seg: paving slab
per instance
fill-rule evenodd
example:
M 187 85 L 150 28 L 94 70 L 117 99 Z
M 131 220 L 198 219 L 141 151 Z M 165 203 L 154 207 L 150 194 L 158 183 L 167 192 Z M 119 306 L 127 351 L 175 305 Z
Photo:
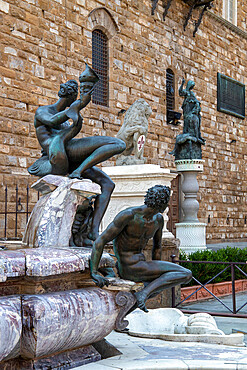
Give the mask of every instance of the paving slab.
M 112 332 L 106 339 L 119 350 L 122 354 L 94 363 L 89 364 L 76 368 L 77 370 L 81 369 L 85 370 L 89 369 L 98 370 L 114 369 L 131 370 L 152 370 L 159 369 L 167 370 L 171 369 L 182 370 L 186 369 L 191 370 L 207 369 L 214 370 L 231 369 L 238 370 L 243 370 L 247 369 L 247 347 L 237 347 L 200 343 L 185 343 L 171 342 L 155 339 L 131 337 L 127 334 Z
M 204 343 L 197 343 L 193 342 L 187 343 L 172 342 L 155 339 L 132 337 L 127 334 L 112 332 L 106 339 L 123 354 L 96 362 L 76 368 L 83 370 L 89 369 L 94 370 L 118 369 L 125 370 L 157 370 L 175 370 L 185 369 L 192 370 L 247 370 L 247 347 L 237 347 Z M 225 317 L 214 316 L 218 327 L 226 334 L 231 334 L 233 329 L 247 332 L 247 318 Z M 201 311 L 201 312 L 222 310 L 226 313 L 226 309 L 217 302 L 209 301 L 188 304 L 186 308 Z M 247 292 L 242 293 L 237 293 L 237 302 L 240 306 L 247 301 Z M 221 299 L 231 307 L 231 296 Z M 245 341 L 247 346 L 247 335 L 245 335 Z

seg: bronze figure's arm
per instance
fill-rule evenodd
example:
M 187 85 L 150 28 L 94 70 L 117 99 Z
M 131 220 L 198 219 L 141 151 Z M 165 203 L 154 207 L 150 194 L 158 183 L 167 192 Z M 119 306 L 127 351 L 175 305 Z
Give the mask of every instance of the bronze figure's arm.
M 103 251 L 105 245 L 117 237 L 128 223 L 133 217 L 131 210 L 125 210 L 120 212 L 109 225 L 105 231 L 99 236 L 93 244 L 91 257 L 90 262 L 90 273 L 92 278 L 99 287 L 103 287 L 104 285 L 108 285 L 109 281 L 98 273 L 98 268 L 99 264 Z
M 179 96 L 186 96 L 187 94 L 187 90 L 185 89 L 183 89 L 185 83 L 185 79 L 183 77 L 182 82 L 179 88 Z
M 158 213 L 157 217 L 160 225 L 153 238 L 153 243 L 152 256 L 152 260 L 161 260 L 161 256 L 162 240 L 162 232 L 164 224 L 164 220 L 162 215 Z
M 55 128 L 65 122 L 68 118 L 67 114 L 66 114 L 68 110 L 64 110 L 56 113 L 57 114 L 54 114 L 49 111 L 49 107 L 43 106 L 45 107 L 39 107 L 36 112 L 34 124 L 36 128 L 40 126 L 40 124 L 44 125 L 51 128 Z

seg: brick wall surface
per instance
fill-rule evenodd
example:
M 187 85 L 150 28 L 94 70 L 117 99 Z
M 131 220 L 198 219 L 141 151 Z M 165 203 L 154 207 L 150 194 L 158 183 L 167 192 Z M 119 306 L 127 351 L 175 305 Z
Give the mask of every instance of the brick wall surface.
M 173 1 L 165 21 L 162 20 L 162 0 L 154 13 L 151 17 L 151 0 L 0 0 L 0 131 L 0 183 L 9 185 L 33 183 L 34 179 L 27 172 L 27 168 L 41 154 L 33 125 L 34 113 L 38 106 L 55 102 L 60 83 L 72 78 L 78 79 L 86 61 L 91 65 L 92 58 L 91 51 L 92 29 L 100 24 L 107 28 L 109 39 L 109 76 L 110 84 L 109 107 L 102 107 L 90 103 L 83 113 L 84 117 L 83 135 L 115 135 L 119 129 L 122 119 L 117 113 L 122 109 L 126 109 L 137 99 L 142 97 L 152 106 L 153 112 L 151 117 L 145 153 L 149 163 L 174 168 L 174 158 L 168 153 L 173 149 L 176 135 L 182 131 L 182 127 L 168 126 L 166 122 L 165 84 L 165 70 L 172 67 L 176 80 L 176 109 L 181 111 L 182 99 L 178 97 L 178 87 L 183 77 L 195 80 L 195 92 L 202 105 L 202 136 L 207 140 L 202 152 L 206 168 L 199 178 L 200 191 L 199 196 L 200 205 L 199 219 L 206 222 L 210 213 L 211 220 L 207 228 L 207 237 L 209 241 L 246 239 L 245 217 L 247 210 L 245 190 L 247 179 L 245 164 L 247 153 L 245 142 L 246 136 L 246 121 L 217 111 L 217 71 L 246 84 L 247 80 L 247 32 L 246 27 L 247 5 L 245 1 L 239 1 L 237 28 L 222 19 L 222 0 L 215 0 L 215 7 L 205 14 L 197 34 L 193 38 L 194 21 L 198 16 L 198 10 L 194 13 L 185 32 L 182 25 L 189 8 L 182 0 Z M 92 10 L 104 7 L 108 12 L 101 9 L 93 19 Z M 1 207 L 4 195 L 1 191 L 0 200 Z M 114 158 L 106 163 L 114 164 Z

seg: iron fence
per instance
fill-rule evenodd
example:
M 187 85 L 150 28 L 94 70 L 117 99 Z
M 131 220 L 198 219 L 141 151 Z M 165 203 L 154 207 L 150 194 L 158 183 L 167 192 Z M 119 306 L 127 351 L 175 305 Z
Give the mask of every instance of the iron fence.
M 3 188 L 4 192 L 4 195 L 2 203 L 2 207 L 0 211 L 0 221 L 1 226 L 0 235 L 0 240 L 6 240 L 10 239 L 19 240 L 22 238 L 22 233 L 24 230 L 30 214 L 34 205 L 30 203 L 30 189 L 29 184 L 24 188 L 19 189 L 19 185 L 15 185 L 14 192 L 12 186 L 10 189 L 7 185 Z M 39 193 L 37 193 L 37 201 L 39 198 Z
M 178 263 L 207 264 L 211 264 L 228 265 L 218 273 L 211 278 L 204 284 L 203 284 L 192 275 L 192 279 L 201 287 L 198 288 L 192 293 L 178 303 L 176 303 L 175 288 L 172 288 L 172 307 L 177 308 L 179 307 L 181 309 L 181 305 L 186 301 L 192 296 L 202 289 L 204 289 L 215 299 L 230 312 L 212 312 L 209 310 L 206 312 L 215 316 L 227 316 L 242 317 L 247 318 L 247 314 L 238 314 L 247 305 L 247 301 L 238 308 L 237 309 L 236 300 L 235 277 L 235 269 L 239 270 L 247 279 L 247 275 L 238 265 L 246 266 L 246 262 L 238 262 L 204 261 L 200 261 L 182 260 L 176 259 L 175 255 L 171 256 L 173 263 Z M 232 294 L 231 292 L 232 300 L 232 309 L 226 304 L 218 297 L 205 286 L 209 284 L 216 278 L 228 269 L 232 270 L 231 271 Z M 181 310 L 185 313 L 196 313 L 201 311 L 185 309 Z

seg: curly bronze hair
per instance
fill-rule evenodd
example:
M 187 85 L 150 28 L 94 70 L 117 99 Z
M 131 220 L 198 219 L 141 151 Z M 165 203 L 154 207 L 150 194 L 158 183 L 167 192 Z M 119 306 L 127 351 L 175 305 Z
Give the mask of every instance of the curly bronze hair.
M 149 207 L 157 209 L 165 209 L 170 199 L 170 191 L 171 191 L 169 187 L 161 185 L 156 185 L 153 187 L 148 189 L 147 194 L 146 192 L 144 203 Z
M 78 94 L 78 85 L 77 81 L 72 79 L 60 85 L 60 89 L 58 93 L 59 98 L 60 97 L 64 97 L 74 95 L 75 97 L 76 98 Z

